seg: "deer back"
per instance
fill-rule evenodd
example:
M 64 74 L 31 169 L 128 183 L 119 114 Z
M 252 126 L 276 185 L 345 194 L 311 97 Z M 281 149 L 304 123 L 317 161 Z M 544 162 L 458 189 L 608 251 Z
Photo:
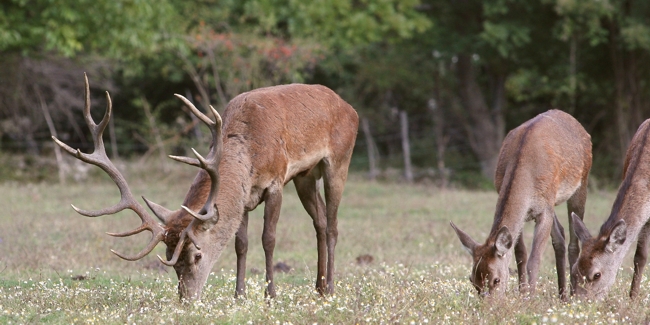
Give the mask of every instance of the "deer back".
M 312 167 L 322 159 L 337 159 L 347 154 L 356 138 L 358 118 L 354 109 L 331 90 L 319 85 L 291 84 L 258 89 L 237 96 L 230 102 L 224 114 L 225 152 L 230 151 L 235 153 L 239 156 L 246 155 L 251 158 L 253 177 L 264 179 L 281 177 L 285 183 L 298 173 L 303 172 Z M 245 146 L 245 153 L 234 147 Z
M 521 217 L 527 214 L 521 209 L 538 211 L 550 205 L 557 205 L 567 200 L 582 184 L 587 177 L 592 164 L 591 137 L 577 120 L 570 115 L 560 110 L 551 110 L 541 114 L 510 131 L 504 140 L 500 153 L 495 174 L 495 186 L 499 194 L 493 227 L 491 233 L 495 235 L 504 223 L 515 233 L 519 232 L 525 221 Z

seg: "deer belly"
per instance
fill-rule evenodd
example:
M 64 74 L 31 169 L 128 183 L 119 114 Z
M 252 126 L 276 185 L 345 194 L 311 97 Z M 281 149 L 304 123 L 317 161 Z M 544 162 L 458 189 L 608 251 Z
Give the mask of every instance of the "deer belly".
M 312 155 L 301 157 L 302 159 L 289 162 L 286 173 L 285 172 L 284 182 L 285 184 L 296 176 L 300 174 L 305 174 L 311 173 L 318 179 L 321 177 L 319 168 L 315 168 L 320 161 L 324 158 L 324 153 L 318 152 Z
M 573 196 L 573 195 L 580 186 L 582 182 L 578 181 L 577 183 L 573 183 L 573 184 L 565 182 L 566 183 L 561 183 L 556 194 L 555 201 L 555 205 L 558 205 L 566 201 Z

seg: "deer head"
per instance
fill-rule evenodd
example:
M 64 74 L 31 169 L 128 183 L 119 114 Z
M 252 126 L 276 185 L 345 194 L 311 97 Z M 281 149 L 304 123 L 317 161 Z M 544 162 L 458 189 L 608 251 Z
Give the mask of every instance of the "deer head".
M 572 278 L 577 279 L 575 293 L 580 296 L 588 297 L 598 299 L 603 298 L 615 281 L 619 264 L 621 247 L 625 243 L 627 234 L 627 226 L 624 220 L 619 220 L 611 227 L 595 237 L 591 235 L 581 219 L 576 215 L 572 213 L 573 228 L 582 245 L 582 251 L 577 261 L 571 268 L 571 272 Z
M 510 249 L 513 244 L 513 239 L 507 227 L 503 226 L 491 240 L 489 237 L 485 244 L 481 245 L 474 240 L 467 234 L 450 222 L 451 227 L 454 229 L 465 250 L 469 252 L 473 260 L 473 264 L 470 277 L 471 282 L 481 296 L 501 296 L 506 292 L 509 276 Z
M 170 156 L 172 159 L 201 168 L 196 180 L 206 180 L 200 186 L 209 186 L 210 190 L 202 208 L 196 212 L 185 206 L 173 212 L 142 197 L 144 201 L 154 214 L 162 223 L 158 223 L 133 196 L 125 179 L 107 156 L 102 138 L 103 132 L 110 119 L 112 108 L 110 96 L 106 92 L 107 104 L 106 112 L 100 123 L 96 124 L 90 115 L 90 96 L 88 79 L 85 75 L 85 94 L 84 118 L 91 132 L 94 144 L 94 151 L 90 155 L 70 147 L 53 136 L 53 140 L 69 154 L 87 163 L 95 165 L 105 171 L 116 184 L 121 194 L 121 200 L 112 207 L 94 211 L 90 211 L 79 209 L 73 205 L 73 209 L 84 216 L 93 217 L 114 214 L 125 209 L 131 209 L 141 218 L 142 224 L 136 229 L 120 233 L 107 233 L 112 236 L 121 237 L 130 236 L 147 230 L 152 232 L 152 238 L 144 249 L 134 256 L 127 256 L 112 250 L 118 257 L 131 261 L 138 260 L 150 253 L 159 242 L 167 244 L 166 259 L 157 256 L 165 265 L 173 266 L 179 279 L 179 294 L 182 299 L 198 299 L 212 267 L 221 253 L 220 243 L 213 243 L 214 232 L 218 230 L 219 212 L 216 205 L 216 199 L 219 183 L 219 175 L 218 170 L 222 148 L 221 118 L 214 108 L 210 107 L 215 120 L 214 122 L 202 113 L 190 102 L 181 95 L 177 95 L 191 110 L 195 115 L 209 127 L 212 134 L 212 143 L 209 153 L 205 158 L 192 149 L 197 158 Z M 207 173 L 209 181 L 203 177 L 201 173 Z

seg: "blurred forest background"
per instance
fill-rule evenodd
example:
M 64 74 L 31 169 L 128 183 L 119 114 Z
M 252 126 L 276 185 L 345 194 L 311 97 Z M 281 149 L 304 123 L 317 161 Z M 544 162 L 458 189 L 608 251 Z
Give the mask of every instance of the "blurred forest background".
M 200 129 L 173 94 L 183 94 L 202 108 L 212 103 L 220 112 L 235 95 L 259 87 L 295 82 L 323 84 L 333 89 L 356 108 L 362 118 L 352 169 L 377 177 L 419 181 L 428 180 L 437 184 L 489 188 L 501 142 L 508 130 L 548 109 L 559 108 L 575 116 L 592 136 L 594 156 L 592 186 L 616 185 L 620 178 L 625 150 L 637 127 L 650 113 L 650 1 L 636 0 L 142 0 L 4 0 L 0 8 L 0 180 L 56 180 L 55 151 L 49 135 L 56 133 L 65 143 L 90 151 L 91 143 L 81 112 L 83 104 L 83 71 L 89 74 L 95 117 L 100 119 L 104 111 L 104 91 L 109 91 L 114 101 L 114 118 L 106 138 L 109 154 L 149 163 L 161 161 L 167 153 L 181 154 L 194 143 L 206 143 L 207 131 Z M 83 174 L 83 168 L 61 158 L 63 178 Z

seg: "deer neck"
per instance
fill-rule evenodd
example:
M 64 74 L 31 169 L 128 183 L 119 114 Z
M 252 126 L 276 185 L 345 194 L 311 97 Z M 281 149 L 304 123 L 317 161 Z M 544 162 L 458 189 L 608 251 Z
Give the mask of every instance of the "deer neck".
M 500 190 L 495 213 L 493 225 L 488 240 L 495 238 L 498 232 L 503 226 L 507 226 L 515 241 L 523 229 L 524 224 L 527 220 L 530 208 L 530 200 L 534 195 L 534 187 L 529 185 L 534 181 L 530 175 L 521 170 L 515 170 L 506 176 Z
M 241 223 L 244 211 L 244 204 L 249 195 L 251 184 L 251 177 L 249 176 L 250 162 L 239 148 L 225 148 L 219 168 L 219 187 L 216 202 L 219 218 L 214 230 L 214 236 L 224 243 L 216 243 L 225 246 L 235 233 Z M 211 181 L 208 173 L 201 169 L 195 178 L 183 204 L 194 211 L 199 211 L 204 205 L 209 193 Z M 181 230 L 189 224 L 193 217 L 181 210 L 179 217 L 175 222 L 175 228 Z
M 626 240 L 615 254 L 619 255 L 617 260 L 622 263 L 623 259 L 633 243 L 635 243 L 643 227 L 650 220 L 650 206 L 645 198 L 645 194 L 648 190 L 648 185 L 646 179 L 640 179 L 636 181 L 630 179 L 630 185 L 626 184 L 627 180 L 622 184 L 612 209 L 610 216 L 601 227 L 599 232 L 599 236 L 605 236 L 610 233 L 613 226 L 620 220 L 624 220 L 626 225 Z
M 624 172 L 625 176 L 620 186 L 609 217 L 601 227 L 599 232 L 599 236 L 604 236 L 608 235 L 619 220 L 625 221 L 626 226 L 626 239 L 622 246 L 616 253 L 621 255 L 619 259 L 622 261 L 631 244 L 635 242 L 643 228 L 648 222 L 650 218 L 650 204 L 646 199 L 650 184 L 647 175 L 650 175 L 650 168 L 647 163 L 650 159 L 650 147 L 647 142 L 650 132 L 650 127 L 648 127 L 648 120 L 640 126 L 631 143 L 627 153 Z
M 216 198 L 216 202 L 219 213 L 219 221 L 217 222 L 215 234 L 219 239 L 224 241 L 224 245 L 232 238 L 240 226 L 245 210 L 245 205 L 250 195 L 252 184 L 252 179 L 250 173 L 252 164 L 242 148 L 231 148 L 225 147 L 219 170 L 220 178 L 219 190 Z

